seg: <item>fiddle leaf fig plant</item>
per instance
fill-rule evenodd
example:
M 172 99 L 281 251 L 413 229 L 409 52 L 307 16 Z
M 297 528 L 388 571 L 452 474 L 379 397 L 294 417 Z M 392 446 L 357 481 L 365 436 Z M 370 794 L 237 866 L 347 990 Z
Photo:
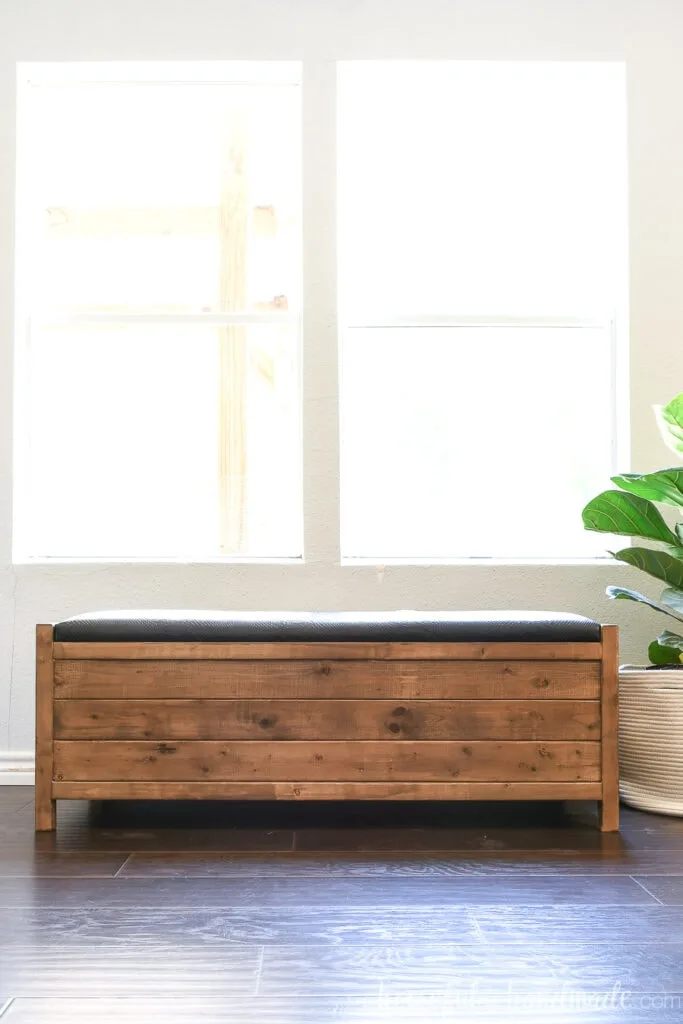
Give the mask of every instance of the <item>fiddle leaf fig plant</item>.
M 658 600 L 653 600 L 636 591 L 610 585 L 606 591 L 609 598 L 634 601 L 668 616 L 677 622 L 679 632 L 665 630 L 649 644 L 648 653 L 653 665 L 683 665 L 683 522 L 669 527 L 655 503 L 683 509 L 683 467 L 676 467 L 645 474 L 622 474 L 610 478 L 619 490 L 606 490 L 591 500 L 582 511 L 584 527 L 589 530 L 654 542 L 660 547 L 633 546 L 611 553 L 613 557 L 642 571 L 666 585 Z M 683 456 L 683 392 L 666 405 L 655 409 L 657 421 L 664 441 L 677 455 Z

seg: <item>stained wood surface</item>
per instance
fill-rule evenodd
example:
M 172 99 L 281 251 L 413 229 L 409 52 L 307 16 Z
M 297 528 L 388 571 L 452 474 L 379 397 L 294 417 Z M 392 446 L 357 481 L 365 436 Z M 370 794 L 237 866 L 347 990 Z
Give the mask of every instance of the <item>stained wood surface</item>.
M 292 643 L 286 642 L 264 643 L 140 643 L 128 642 L 98 643 L 57 641 L 54 646 L 54 658 L 68 660 L 84 660 L 93 659 L 116 660 L 166 659 L 173 660 L 318 660 L 322 658 L 338 660 L 464 660 L 483 661 L 510 660 L 534 660 L 600 661 L 602 650 L 601 643 L 372 643 L 338 642 Z
M 407 700 L 463 699 L 598 700 L 600 693 L 600 662 L 530 661 L 451 662 L 438 660 L 328 661 L 315 659 L 308 661 L 275 660 L 261 663 L 245 661 L 67 660 L 55 661 L 55 696 L 60 699 L 112 698 L 139 699 L 151 698 L 278 699 L 374 699 Z
M 49 625 L 37 625 L 36 630 L 36 717 L 35 736 L 36 740 L 35 755 L 36 788 L 35 801 L 35 826 L 37 830 L 49 830 L 55 827 L 55 807 L 51 789 L 53 770 L 53 627 Z
M 0 909 L 29 908 L 36 902 L 58 910 L 92 906 L 102 909 L 143 909 L 159 906 L 177 910 L 266 908 L 276 903 L 283 908 L 317 907 L 323 902 L 330 906 L 368 909 L 396 906 L 396 891 L 390 880 L 382 885 L 376 879 L 350 876 L 328 878 L 314 886 L 304 878 L 239 879 L 225 878 L 219 887 L 208 878 L 101 878 L 74 877 L 62 879 L 52 876 L 27 880 L 0 878 Z M 423 906 L 457 908 L 465 904 L 486 905 L 494 904 L 523 905 L 565 904 L 656 905 L 655 898 L 628 876 L 597 877 L 552 875 L 536 878 L 522 875 L 513 877 L 455 876 L 445 884 L 441 876 L 403 876 L 400 886 L 403 901 L 409 906 L 421 902 Z
M 54 778 L 60 781 L 152 780 L 203 781 L 237 780 L 264 781 L 470 781 L 597 781 L 600 777 L 600 745 L 594 742 L 469 741 L 465 743 L 408 740 L 390 745 L 380 741 L 229 741 L 85 741 L 57 740 L 54 745 Z
M 311 782 L 177 782 L 156 782 L 144 781 L 108 782 L 58 781 L 53 783 L 53 792 L 57 798 L 83 800 L 217 800 L 356 801 L 417 801 L 489 800 L 502 801 L 595 800 L 601 798 L 601 782 Z
M 162 1024 L 286 1024 L 331 1024 L 340 1020 L 422 1024 L 434 1020 L 505 1024 L 673 1024 L 678 1021 L 683 957 L 683 820 L 623 810 L 622 836 L 599 833 L 593 806 L 565 805 L 375 805 L 365 808 L 334 805 L 232 804 L 62 803 L 57 833 L 34 835 L 30 788 L 0 787 L 0 1006 L 6 1001 L 1 1024 Z M 475 993 L 476 1013 L 465 1008 Z M 561 998 L 568 1009 L 553 1010 Z
M 603 648 L 601 699 L 602 733 L 601 737 L 602 763 L 601 769 L 603 788 L 601 811 L 601 830 L 609 832 L 617 831 L 619 827 L 619 765 L 618 742 L 618 627 L 605 625 L 602 629 Z
M 141 851 L 134 853 L 124 862 L 109 853 L 73 855 L 73 876 L 118 874 L 122 877 L 210 878 L 357 877 L 372 878 L 411 877 L 465 877 L 476 876 L 545 877 L 551 875 L 619 875 L 636 876 L 647 885 L 647 877 L 666 875 L 683 885 L 683 865 L 679 852 L 667 850 L 638 851 L 625 847 L 613 853 L 601 850 L 590 851 L 537 849 L 524 851 L 482 850 L 468 856 L 457 852 L 440 854 L 399 851 L 330 853 L 327 857 L 313 851 L 294 850 L 289 853 L 242 855 L 226 852 L 171 851 L 159 853 Z M 44 856 L 35 865 L 28 865 L 28 874 L 49 874 L 56 870 L 60 858 Z M 6 868 L 0 868 L 8 876 L 15 868 L 15 863 L 8 858 Z M 114 863 L 119 870 L 106 871 Z
M 600 739 L 600 705 L 594 701 L 409 701 L 401 703 L 373 700 L 176 700 L 59 700 L 55 702 L 55 737 L 59 739 L 261 739 L 288 740 L 371 739 L 393 741 L 405 739 L 526 739 L 531 740 Z

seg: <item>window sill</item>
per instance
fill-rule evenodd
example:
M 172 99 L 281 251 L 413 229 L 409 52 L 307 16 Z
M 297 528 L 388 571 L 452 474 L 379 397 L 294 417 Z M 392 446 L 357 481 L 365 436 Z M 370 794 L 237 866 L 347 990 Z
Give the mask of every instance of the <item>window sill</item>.
M 204 556 L 162 557 L 142 556 L 138 557 L 104 556 L 95 557 L 39 556 L 14 556 L 11 564 L 16 567 L 107 566 L 187 566 L 214 565 L 254 567 L 259 566 L 304 566 L 308 562 L 302 557 L 258 557 Z M 339 563 L 329 563 L 328 568 L 367 568 L 377 572 L 390 568 L 394 569 L 466 567 L 496 568 L 509 566 L 514 567 L 613 567 L 620 563 L 608 556 L 578 558 L 513 558 L 473 557 L 433 559 L 407 558 L 403 559 L 359 558 L 343 558 Z M 308 565 L 313 564 L 309 558 Z
M 545 557 L 531 558 L 506 558 L 478 556 L 455 558 L 430 559 L 412 558 L 342 558 L 340 567 L 367 567 L 379 570 L 388 568 L 419 567 L 446 567 L 450 566 L 469 567 L 479 566 L 486 567 L 519 566 L 612 566 L 616 564 L 615 560 L 608 555 L 578 558 Z
M 267 557 L 201 556 L 188 556 L 179 557 L 167 556 L 128 556 L 96 556 L 79 557 L 73 556 L 14 556 L 12 562 L 13 566 L 38 566 L 43 567 L 72 565 L 77 566 L 102 566 L 106 565 L 121 566 L 137 565 L 146 566 L 168 565 L 173 566 L 217 565 L 305 565 L 303 556 L 287 558 Z

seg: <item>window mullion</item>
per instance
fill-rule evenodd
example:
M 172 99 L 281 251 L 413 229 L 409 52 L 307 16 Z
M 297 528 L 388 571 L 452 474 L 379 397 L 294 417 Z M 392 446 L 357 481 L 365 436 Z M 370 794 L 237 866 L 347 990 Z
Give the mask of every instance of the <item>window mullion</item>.
M 337 331 L 336 116 L 336 66 L 334 62 L 304 62 L 302 99 L 303 105 L 303 220 L 304 308 L 302 374 L 303 378 L 303 454 L 304 520 L 304 550 L 307 563 L 338 564 L 340 557 L 339 530 L 339 420 Z

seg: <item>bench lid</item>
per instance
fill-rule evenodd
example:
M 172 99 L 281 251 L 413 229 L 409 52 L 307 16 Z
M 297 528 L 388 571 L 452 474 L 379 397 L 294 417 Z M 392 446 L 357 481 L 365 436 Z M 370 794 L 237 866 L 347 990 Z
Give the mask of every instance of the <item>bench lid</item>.
M 313 642 L 317 641 L 388 642 L 600 642 L 600 624 L 584 616 L 560 612 L 536 611 L 465 611 L 299 612 L 280 611 L 244 612 L 205 610 L 123 610 L 85 613 L 56 623 L 54 640 L 65 642 Z

